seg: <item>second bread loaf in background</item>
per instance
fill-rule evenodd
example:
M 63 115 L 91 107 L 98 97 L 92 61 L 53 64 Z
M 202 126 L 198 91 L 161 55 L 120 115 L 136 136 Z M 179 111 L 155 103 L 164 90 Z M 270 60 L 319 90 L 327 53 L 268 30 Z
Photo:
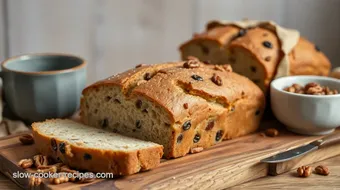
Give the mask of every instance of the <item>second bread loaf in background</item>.
M 265 106 L 265 100 L 263 92 L 250 80 L 231 71 L 229 66 L 207 65 L 195 59 L 187 60 L 189 61 L 139 66 L 123 73 L 98 82 L 84 89 L 81 105 L 81 116 L 84 123 L 93 126 L 137 138 L 158 143 L 164 146 L 164 154 L 166 158 L 174 158 L 183 156 L 198 149 L 207 148 L 226 139 L 230 139 L 251 133 L 258 128 Z

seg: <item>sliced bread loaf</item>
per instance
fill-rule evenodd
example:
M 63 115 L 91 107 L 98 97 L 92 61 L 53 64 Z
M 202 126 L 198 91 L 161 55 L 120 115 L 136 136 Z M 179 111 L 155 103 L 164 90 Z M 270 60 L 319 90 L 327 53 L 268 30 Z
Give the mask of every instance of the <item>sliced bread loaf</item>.
M 163 152 L 163 148 L 161 145 L 124 136 L 114 133 L 106 132 L 102 130 L 84 125 L 70 120 L 57 119 L 53 120 L 48 120 L 44 122 L 37 122 L 32 124 L 34 140 L 39 152 L 62 162 L 72 167 L 82 170 L 86 170 L 94 172 L 110 172 L 116 175 L 128 175 L 153 168 L 159 165 Z

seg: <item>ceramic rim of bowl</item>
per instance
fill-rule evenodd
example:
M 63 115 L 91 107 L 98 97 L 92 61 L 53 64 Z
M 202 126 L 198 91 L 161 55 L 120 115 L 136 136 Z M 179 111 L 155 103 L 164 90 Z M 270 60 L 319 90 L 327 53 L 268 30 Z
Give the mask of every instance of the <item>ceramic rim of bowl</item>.
M 296 96 L 314 98 L 326 98 L 324 97 L 331 98 L 336 98 L 340 97 L 340 92 L 339 94 L 331 95 L 319 95 L 301 94 L 284 91 L 283 88 L 281 89 L 273 85 L 279 81 L 282 81 L 287 80 L 291 78 L 297 78 L 313 79 L 313 77 L 316 81 L 314 82 L 318 83 L 317 79 L 322 79 L 326 81 L 331 81 L 339 84 L 339 89 L 340 87 L 340 80 L 338 79 L 333 78 L 324 76 L 302 75 L 304 76 L 289 76 L 283 77 L 276 79 L 271 82 L 270 87 L 281 92 L 291 96 Z M 298 80 L 295 82 L 298 83 Z
M 51 75 L 58 74 L 67 73 L 82 69 L 83 68 L 87 65 L 87 62 L 82 58 L 78 56 L 70 54 L 62 53 L 32 53 L 30 54 L 24 54 L 12 57 L 3 61 L 1 64 L 1 66 L 4 70 L 2 71 L 9 71 L 13 72 L 18 73 L 29 75 Z M 6 65 L 9 62 L 15 60 L 25 59 L 25 57 L 37 57 L 39 56 L 53 56 L 68 57 L 75 58 L 81 61 L 82 62 L 78 65 L 77 66 L 65 69 L 49 71 L 42 71 L 32 72 L 20 71 L 7 68 Z

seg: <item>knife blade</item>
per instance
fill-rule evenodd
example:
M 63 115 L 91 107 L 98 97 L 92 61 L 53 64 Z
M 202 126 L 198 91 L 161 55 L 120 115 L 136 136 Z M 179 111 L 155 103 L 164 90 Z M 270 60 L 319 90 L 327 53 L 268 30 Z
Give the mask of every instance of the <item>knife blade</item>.
M 277 163 L 287 161 L 303 155 L 308 153 L 314 150 L 318 149 L 318 146 L 311 144 L 307 144 L 307 145 L 292 149 L 285 152 L 280 153 L 276 155 L 269 157 L 265 159 L 261 160 L 261 162 L 270 163 Z
M 299 157 L 317 149 L 321 148 L 327 145 L 335 144 L 336 143 L 340 143 L 340 134 L 338 131 L 337 133 L 330 135 L 324 137 L 318 140 L 316 140 L 306 145 L 295 148 L 269 157 L 262 160 L 261 161 L 261 162 L 266 163 L 278 163 L 283 162 Z

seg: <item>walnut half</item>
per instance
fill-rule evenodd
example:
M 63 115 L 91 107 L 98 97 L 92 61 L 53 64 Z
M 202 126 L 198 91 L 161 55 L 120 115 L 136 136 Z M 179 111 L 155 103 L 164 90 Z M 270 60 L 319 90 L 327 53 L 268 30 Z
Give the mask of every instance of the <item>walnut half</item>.
M 37 155 L 33 157 L 34 163 L 37 168 L 40 166 L 47 166 L 48 164 L 48 160 L 47 156 L 39 155 Z
M 32 167 L 33 163 L 33 160 L 31 159 L 23 159 L 19 161 L 18 164 L 20 167 L 24 169 Z
M 328 168 L 326 166 L 320 165 L 315 168 L 315 173 L 321 175 L 325 175 L 326 176 L 330 174 L 328 173 L 330 173 Z
M 312 172 L 312 168 L 309 166 L 302 166 L 298 168 L 297 171 L 299 177 L 306 177 L 310 176 Z

